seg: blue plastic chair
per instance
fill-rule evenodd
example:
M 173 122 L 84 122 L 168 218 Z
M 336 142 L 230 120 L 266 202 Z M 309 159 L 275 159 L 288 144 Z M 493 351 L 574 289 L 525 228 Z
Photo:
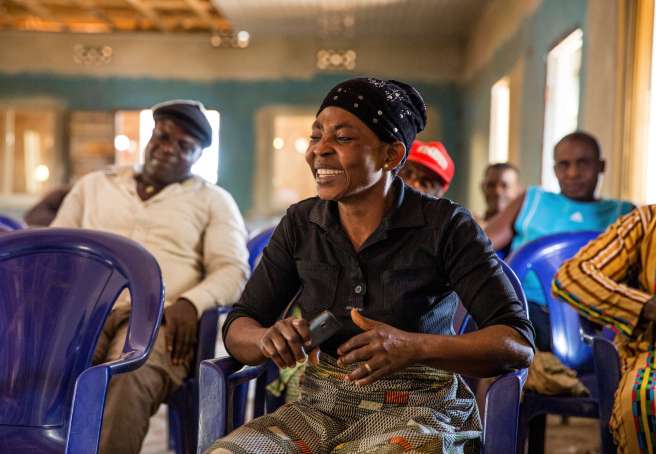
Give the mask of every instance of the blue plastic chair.
M 576 254 L 580 248 L 598 236 L 598 232 L 578 232 L 550 235 L 528 243 L 511 255 L 508 262 L 522 282 L 531 270 L 537 276 L 549 308 L 551 324 L 552 351 L 563 363 L 577 372 L 580 379 L 592 393 L 590 397 L 546 396 L 529 391 L 525 393 L 520 415 L 520 442 L 523 447 L 528 436 L 530 454 L 544 452 L 546 414 L 595 418 L 600 420 L 602 453 L 616 452 L 608 427 L 614 393 L 619 379 L 619 358 L 612 344 L 603 336 L 600 328 L 581 318 L 573 308 L 552 296 L 551 284 L 555 274 L 564 261 Z
M 522 369 L 499 376 L 491 383 L 486 391 L 485 408 L 483 412 L 483 422 L 484 432 L 481 454 L 519 453 L 517 444 L 518 440 L 519 428 L 520 400 L 524 384 L 527 377 L 527 369 Z M 520 281 L 512 270 L 504 261 L 500 260 L 503 269 L 523 305 L 525 314 L 528 314 L 528 307 L 525 295 Z M 457 333 L 461 335 L 478 329 L 474 319 L 467 313 Z M 464 377 L 472 389 L 477 389 L 479 380 L 475 378 Z
M 145 249 L 132 241 L 112 234 L 76 229 L 58 229 L 19 230 L 0 236 L 0 331 L 3 335 L 0 350 L 0 453 L 97 453 L 108 383 L 113 375 L 134 370 L 145 362 L 154 344 L 161 321 L 164 297 L 160 270 L 156 261 Z M 130 289 L 132 308 L 124 351 L 120 359 L 91 367 L 94 350 L 105 320 L 119 294 L 126 288 Z
M 0 227 L 4 227 L 9 230 L 17 230 L 24 229 L 25 225 L 21 222 L 9 216 L 0 214 Z
M 249 265 L 252 271 L 254 270 L 260 259 L 262 253 L 269 241 L 276 227 L 275 225 L 253 232 L 248 242 L 249 260 Z
M 191 374 L 175 392 L 167 399 L 169 431 L 169 447 L 177 454 L 195 453 L 198 421 L 198 379 L 197 375 L 201 361 L 214 357 L 219 320 L 220 316 L 229 312 L 231 307 L 218 307 L 204 311 L 199 321 L 198 332 L 198 343 L 196 349 L 193 369 Z
M 253 412 L 253 418 L 276 410 L 281 403 L 281 399 L 270 399 L 266 397 L 266 385 L 276 378 L 278 373 L 277 367 L 270 361 L 257 366 L 244 366 L 230 356 L 201 362 L 200 385 L 203 396 L 200 407 L 199 426 L 198 454 L 202 454 L 214 441 L 244 423 L 245 418 L 248 385 L 255 379 L 255 398 Z M 527 374 L 526 368 L 501 376 L 492 383 L 486 394 L 486 408 L 484 420 L 483 454 L 516 454 L 520 396 Z M 513 272 L 504 262 L 500 261 L 507 275 L 526 308 L 526 300 L 519 281 Z M 474 328 L 475 324 L 472 318 L 466 315 L 460 327 L 454 326 L 460 335 Z
M 181 387 L 172 394 L 167 400 L 169 429 L 169 448 L 174 450 L 176 454 L 192 454 L 196 452 L 198 433 L 198 372 L 201 362 L 214 357 L 220 317 L 230 312 L 231 307 L 218 307 L 204 311 L 199 322 L 198 333 L 198 343 L 192 373 L 184 382 Z M 249 252 L 249 264 L 252 272 L 273 232 L 275 227 L 271 227 L 254 233 L 246 244 Z

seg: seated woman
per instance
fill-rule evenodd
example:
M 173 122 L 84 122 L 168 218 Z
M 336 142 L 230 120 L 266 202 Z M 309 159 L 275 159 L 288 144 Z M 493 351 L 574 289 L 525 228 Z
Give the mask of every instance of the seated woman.
M 622 373 L 615 399 L 610 425 L 619 454 L 656 452 L 656 431 L 654 427 L 654 373 L 654 350 L 656 310 L 656 205 L 638 208 L 616 221 L 604 233 L 580 250 L 575 257 L 562 265 L 553 282 L 553 292 L 575 308 L 581 315 L 595 322 L 613 327 L 617 334 L 615 341 L 621 358 Z
M 238 361 L 254 365 L 270 358 L 280 367 L 289 367 L 305 359 L 309 336 L 308 321 L 324 310 L 331 310 L 341 322 L 341 330 L 321 345 L 318 361 L 310 362 L 305 373 L 300 399 L 241 427 L 216 442 L 207 452 L 222 453 L 296 452 L 301 453 L 423 452 L 430 453 L 478 452 L 481 428 L 474 396 L 458 374 L 486 377 L 529 365 L 533 352 L 533 332 L 518 298 L 502 269 L 487 238 L 467 211 L 451 201 L 420 195 L 396 177 L 417 132 L 423 129 L 426 119 L 426 106 L 417 90 L 401 82 L 361 78 L 340 83 L 326 95 L 314 123 L 306 158 L 317 185 L 318 196 L 291 206 L 276 230 L 240 300 L 224 325 L 223 332 L 226 348 Z M 465 336 L 452 336 L 451 324 L 455 309 L 454 298 L 442 298 L 455 290 L 481 329 Z M 302 318 L 281 318 L 294 294 L 302 312 Z

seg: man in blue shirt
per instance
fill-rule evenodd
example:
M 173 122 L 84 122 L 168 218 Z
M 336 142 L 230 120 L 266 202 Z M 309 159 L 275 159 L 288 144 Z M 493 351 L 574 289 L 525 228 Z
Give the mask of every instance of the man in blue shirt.
M 490 220 L 485 229 L 496 250 L 500 250 L 510 245 L 513 252 L 525 244 L 542 236 L 563 232 L 591 230 L 601 231 L 622 215 L 634 209 L 630 202 L 595 198 L 595 192 L 600 175 L 605 169 L 605 162 L 601 157 L 600 147 L 596 139 L 588 133 L 577 131 L 562 138 L 554 147 L 554 170 L 562 193 L 554 193 L 533 186 L 517 198 L 503 211 Z M 536 343 L 539 350 L 547 351 L 551 350 L 550 327 L 548 311 L 537 277 L 531 274 L 524 280 L 523 284 L 529 304 L 529 314 L 537 334 Z

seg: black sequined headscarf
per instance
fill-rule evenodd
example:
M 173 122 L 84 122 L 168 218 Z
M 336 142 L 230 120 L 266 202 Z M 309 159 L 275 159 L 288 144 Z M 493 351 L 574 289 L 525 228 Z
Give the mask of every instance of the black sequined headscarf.
M 403 161 L 404 163 L 417 133 L 424 129 L 427 119 L 426 106 L 420 93 L 413 87 L 405 83 L 393 80 L 388 81 L 372 78 L 355 78 L 343 82 L 331 89 L 318 110 L 317 115 L 326 107 L 333 106 L 341 108 L 355 115 L 373 131 L 381 141 L 388 143 L 399 141 L 405 143 L 406 151 Z

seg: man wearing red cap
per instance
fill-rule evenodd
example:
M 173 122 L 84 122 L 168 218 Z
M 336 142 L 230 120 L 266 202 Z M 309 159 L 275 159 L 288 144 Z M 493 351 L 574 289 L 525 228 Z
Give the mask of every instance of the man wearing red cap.
M 437 141 L 425 142 L 416 140 L 412 145 L 407 161 L 399 173 L 399 176 L 403 179 L 406 184 L 423 193 L 436 197 L 441 197 L 446 193 L 455 173 L 455 168 L 454 163 L 443 144 Z

